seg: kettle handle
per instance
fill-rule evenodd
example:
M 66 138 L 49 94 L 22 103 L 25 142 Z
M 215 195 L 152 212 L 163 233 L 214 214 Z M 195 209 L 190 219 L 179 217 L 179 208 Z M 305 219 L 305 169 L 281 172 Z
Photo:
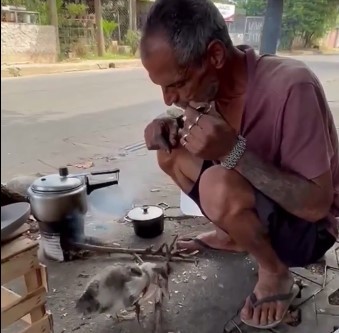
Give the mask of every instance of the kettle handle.
M 110 174 L 114 174 L 114 173 L 118 174 L 120 173 L 120 169 L 116 168 L 116 169 L 107 170 L 97 171 L 93 171 L 89 174 L 94 175 L 99 175 Z
M 119 182 L 119 175 L 120 169 L 110 169 L 112 170 L 95 171 L 91 172 L 91 175 L 96 175 L 113 174 L 117 174 L 116 179 L 108 181 L 100 182 L 92 184 L 89 181 L 88 177 L 84 177 L 86 178 L 86 182 L 87 192 L 88 195 L 95 190 L 107 187 L 114 185 L 117 185 Z

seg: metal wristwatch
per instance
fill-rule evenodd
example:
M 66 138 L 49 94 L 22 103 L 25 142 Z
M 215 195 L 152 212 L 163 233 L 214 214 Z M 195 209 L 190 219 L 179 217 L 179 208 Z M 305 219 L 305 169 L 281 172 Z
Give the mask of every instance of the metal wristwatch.
M 238 135 L 236 144 L 234 146 L 230 153 L 224 158 L 220 160 L 220 164 L 227 169 L 231 170 L 235 168 L 241 158 L 242 157 L 246 150 L 246 140 L 243 136 L 239 135 Z

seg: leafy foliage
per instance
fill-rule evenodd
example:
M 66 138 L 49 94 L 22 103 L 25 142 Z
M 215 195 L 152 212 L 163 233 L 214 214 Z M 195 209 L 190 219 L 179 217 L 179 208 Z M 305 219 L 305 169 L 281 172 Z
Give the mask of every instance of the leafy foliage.
M 128 30 L 125 39 L 125 41 L 128 46 L 130 46 L 132 55 L 135 55 L 138 49 L 140 40 L 140 32 L 131 30 Z
M 246 10 L 246 15 L 249 16 L 263 16 L 265 13 L 266 6 L 267 4 L 267 0 L 239 0 L 237 4 L 238 7 L 243 8 Z
M 328 31 L 335 26 L 337 20 L 339 15 L 339 4 L 338 0 L 284 0 L 284 7 L 281 34 L 281 46 L 284 48 L 291 48 L 294 38 L 299 36 L 304 42 L 304 47 L 308 47 L 312 46 L 313 42 L 324 35 Z M 241 0 L 238 4 L 246 9 L 247 16 L 260 16 L 265 14 L 267 0 Z
M 48 25 L 49 23 L 49 18 L 47 1 L 39 0 L 1 0 L 1 5 L 6 6 L 6 5 L 17 6 L 22 6 L 26 8 L 26 9 L 30 11 L 34 11 L 39 13 L 40 20 L 40 24 L 44 25 Z M 63 0 L 56 0 L 57 8 L 58 12 L 60 12 L 62 8 L 63 4 Z
M 116 29 L 117 29 L 118 25 L 115 21 L 103 20 L 102 19 L 102 24 L 106 47 L 106 49 L 108 49 L 112 40 L 113 34 Z
M 339 6 L 337 0 L 331 0 L 293 1 L 289 0 L 285 2 L 287 7 L 284 11 L 282 30 L 282 42 L 284 42 L 283 37 L 288 41 L 293 40 L 293 36 L 300 36 L 304 41 L 304 46 L 308 47 L 312 46 L 312 42 L 325 35 L 330 29 L 334 27 L 339 11 L 338 12 Z
M 84 4 L 80 3 L 79 4 L 73 3 L 70 3 L 66 4 L 66 12 L 72 17 L 77 17 L 86 15 L 88 8 L 88 6 Z

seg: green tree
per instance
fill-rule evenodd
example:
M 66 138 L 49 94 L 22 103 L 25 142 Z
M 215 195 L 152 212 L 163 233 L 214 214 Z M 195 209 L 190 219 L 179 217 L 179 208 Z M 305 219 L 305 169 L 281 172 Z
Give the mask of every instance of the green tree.
M 290 44 L 289 47 L 293 41 L 294 36 L 300 36 L 304 42 L 304 47 L 311 47 L 314 42 L 325 35 L 330 29 L 334 27 L 339 11 L 339 7 L 338 0 L 314 0 L 310 1 L 302 0 L 286 0 L 283 17 L 282 32 L 282 43 L 286 42 Z
M 47 2 L 44 0 L 1 0 L 1 5 L 5 6 L 6 5 L 18 6 L 22 6 L 26 8 L 27 10 L 31 11 L 35 11 L 39 13 L 40 23 L 40 24 L 44 25 L 48 25 L 49 24 L 49 20 L 48 7 Z M 58 13 L 60 12 L 63 4 L 63 0 L 56 0 Z
M 280 44 L 282 48 L 291 48 L 295 37 L 300 37 L 304 42 L 304 47 L 311 47 L 314 42 L 319 38 L 324 36 L 326 32 L 335 26 L 339 13 L 339 5 L 338 0 L 285 0 L 282 22 L 281 37 L 281 42 Z M 265 15 L 267 0 L 240 0 L 237 4 L 245 9 L 248 16 L 260 16 Z
M 263 16 L 265 13 L 266 8 L 267 4 L 267 0 L 239 0 L 237 3 L 237 7 L 238 7 L 242 8 L 246 10 L 246 15 L 249 16 Z

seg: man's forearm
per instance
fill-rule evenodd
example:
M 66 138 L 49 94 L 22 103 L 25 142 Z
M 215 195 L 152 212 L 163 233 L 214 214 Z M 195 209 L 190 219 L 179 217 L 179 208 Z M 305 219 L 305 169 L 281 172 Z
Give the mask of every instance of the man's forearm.
M 235 170 L 243 176 L 256 188 L 274 201 L 287 211 L 301 218 L 312 221 L 317 220 L 322 213 L 323 207 L 326 207 L 326 204 L 322 189 L 312 181 L 291 173 L 285 172 L 279 169 L 271 164 L 264 161 L 251 152 L 247 151 L 240 160 Z

